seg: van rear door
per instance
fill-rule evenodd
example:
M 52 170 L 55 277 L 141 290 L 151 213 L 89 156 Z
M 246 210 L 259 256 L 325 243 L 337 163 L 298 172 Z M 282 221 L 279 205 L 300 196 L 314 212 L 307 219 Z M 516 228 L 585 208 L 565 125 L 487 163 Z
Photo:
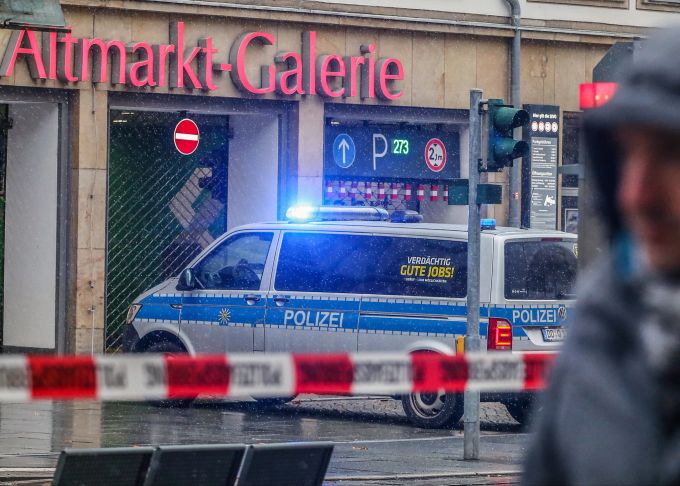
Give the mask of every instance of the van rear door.
M 577 269 L 577 243 L 573 237 L 550 236 L 537 236 L 529 238 L 509 238 L 502 240 L 503 246 L 501 253 L 502 263 L 502 275 L 497 276 L 503 281 L 499 287 L 500 299 L 505 305 L 493 307 L 491 315 L 509 320 L 513 325 L 515 341 L 514 349 L 531 349 L 537 347 L 558 345 L 567 334 L 564 325 L 568 315 L 568 309 L 574 305 L 574 287 Z
M 277 258 L 272 289 L 267 295 L 267 306 L 265 336 L 265 351 L 270 352 L 354 352 L 357 348 L 357 331 L 359 311 L 367 266 L 373 263 L 365 245 L 370 243 L 370 236 L 345 233 L 302 231 L 283 232 Z

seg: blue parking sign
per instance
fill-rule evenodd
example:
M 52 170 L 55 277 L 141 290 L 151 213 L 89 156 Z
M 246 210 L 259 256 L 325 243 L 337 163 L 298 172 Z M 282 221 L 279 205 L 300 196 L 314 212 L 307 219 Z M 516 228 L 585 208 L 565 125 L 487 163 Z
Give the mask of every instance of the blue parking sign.
M 335 139 L 333 143 L 333 157 L 336 164 L 337 165 L 342 168 L 349 168 L 354 162 L 356 154 L 356 147 L 352 137 L 345 133 L 340 133 Z

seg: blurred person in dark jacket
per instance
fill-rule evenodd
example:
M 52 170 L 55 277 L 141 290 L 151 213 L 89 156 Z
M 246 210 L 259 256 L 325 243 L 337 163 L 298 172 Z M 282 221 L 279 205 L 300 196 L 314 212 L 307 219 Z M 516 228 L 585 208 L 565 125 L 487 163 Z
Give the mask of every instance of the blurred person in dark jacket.
M 587 114 L 584 131 L 598 191 L 601 214 L 605 218 L 613 250 L 582 279 L 578 291 L 579 301 L 573 316 L 569 336 L 553 370 L 526 459 L 523 481 L 526 485 L 581 484 L 641 485 L 648 484 L 680 484 L 680 28 L 656 32 L 642 47 L 638 56 L 621 78 L 617 92 L 609 103 Z

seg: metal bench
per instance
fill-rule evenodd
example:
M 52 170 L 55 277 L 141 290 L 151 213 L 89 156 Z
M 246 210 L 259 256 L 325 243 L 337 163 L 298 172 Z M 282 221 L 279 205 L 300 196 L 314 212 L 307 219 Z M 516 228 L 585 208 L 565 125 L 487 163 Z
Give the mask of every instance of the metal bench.
M 54 477 L 53 486 L 268 486 L 321 486 L 327 470 L 333 449 L 332 443 L 307 443 L 261 444 L 253 445 L 197 445 L 80 449 L 64 449 L 60 455 Z

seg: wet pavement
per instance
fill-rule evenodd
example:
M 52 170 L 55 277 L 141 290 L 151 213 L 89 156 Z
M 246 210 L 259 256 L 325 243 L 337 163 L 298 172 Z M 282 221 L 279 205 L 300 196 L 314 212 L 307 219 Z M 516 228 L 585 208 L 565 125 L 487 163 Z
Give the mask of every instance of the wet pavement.
M 408 422 L 398 401 L 382 398 L 332 398 L 307 396 L 282 406 L 266 408 L 252 402 L 198 402 L 188 409 L 159 408 L 143 403 L 55 402 L 34 402 L 26 404 L 0 404 L 0 483 L 24 484 L 17 478 L 50 477 L 60 451 L 66 447 L 84 448 L 166 444 L 230 443 L 261 443 L 303 441 L 334 441 L 336 445 L 327 476 L 327 485 L 361 484 L 375 485 L 398 484 L 515 484 L 527 436 L 501 404 L 482 403 L 481 461 L 462 461 L 463 443 L 462 424 L 447 430 L 421 430 Z

